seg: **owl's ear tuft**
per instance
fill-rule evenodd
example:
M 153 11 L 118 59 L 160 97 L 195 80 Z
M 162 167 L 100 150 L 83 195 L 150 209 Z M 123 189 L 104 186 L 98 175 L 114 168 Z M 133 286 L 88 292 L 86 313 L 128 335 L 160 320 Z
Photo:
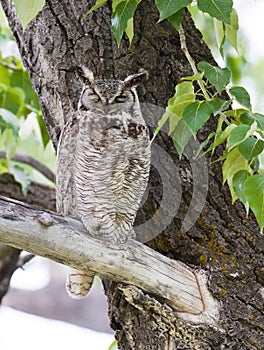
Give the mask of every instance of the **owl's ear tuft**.
M 87 84 L 87 83 L 92 84 L 94 83 L 94 76 L 92 71 L 85 66 L 83 65 L 81 65 L 77 67 L 77 72 L 80 77 L 83 81 L 83 82 Z
M 133 75 L 129 75 L 124 81 L 124 84 L 127 89 L 130 89 L 137 86 L 141 84 L 147 79 L 148 79 L 148 73 L 146 70 L 140 69 L 139 72 Z

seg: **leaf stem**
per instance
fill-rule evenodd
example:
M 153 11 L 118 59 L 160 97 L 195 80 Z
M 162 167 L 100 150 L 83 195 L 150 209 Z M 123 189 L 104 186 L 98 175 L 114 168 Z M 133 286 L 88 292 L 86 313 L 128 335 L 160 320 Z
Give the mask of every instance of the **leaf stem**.
M 180 24 L 178 30 L 180 39 L 181 47 L 181 48 L 187 59 L 192 69 L 194 74 L 198 74 L 199 73 L 196 67 L 195 61 L 194 60 L 191 56 L 187 47 L 185 33 L 182 24 Z M 204 82 L 201 80 L 197 80 L 198 83 L 201 89 L 205 99 L 208 101 L 212 100 L 211 99 L 204 85 Z
M 178 30 L 180 39 L 181 47 L 181 48 L 185 55 L 192 69 L 194 74 L 198 74 L 199 73 L 198 71 L 194 60 L 190 54 L 188 48 L 187 48 L 185 32 L 184 31 L 182 24 L 180 24 Z M 210 96 L 204 84 L 204 81 L 202 80 L 197 80 L 198 84 L 199 85 L 204 97 L 206 100 L 207 101 L 211 101 L 212 98 Z M 219 115 L 223 116 L 228 124 L 230 124 L 227 118 L 223 112 L 219 112 Z
M 18 71 L 22 69 L 16 67 L 16 66 L 8 64 L 4 62 L 0 62 L 0 65 L 6 68 L 14 71 Z

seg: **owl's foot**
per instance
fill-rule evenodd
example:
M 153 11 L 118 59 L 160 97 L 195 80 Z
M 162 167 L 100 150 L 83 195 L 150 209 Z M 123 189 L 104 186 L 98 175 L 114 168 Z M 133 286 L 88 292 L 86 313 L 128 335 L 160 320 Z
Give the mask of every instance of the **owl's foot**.
M 68 295 L 74 299 L 81 299 L 86 296 L 89 292 L 92 285 L 95 274 L 93 272 L 87 273 L 89 272 L 83 272 L 76 269 L 70 268 L 68 271 L 66 281 L 66 288 Z

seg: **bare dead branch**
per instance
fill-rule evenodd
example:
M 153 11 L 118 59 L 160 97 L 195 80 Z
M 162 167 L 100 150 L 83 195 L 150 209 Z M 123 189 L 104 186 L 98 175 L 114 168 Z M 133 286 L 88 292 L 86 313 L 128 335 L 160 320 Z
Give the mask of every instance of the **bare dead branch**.
M 93 271 L 103 277 L 113 280 L 137 286 L 147 293 L 154 296 L 159 300 L 166 303 L 178 312 L 185 314 L 199 315 L 205 311 L 201 288 L 204 288 L 194 272 L 184 264 L 170 259 L 134 240 L 129 240 L 123 245 L 118 247 L 109 245 L 103 240 L 96 239 L 88 235 L 80 221 L 69 217 L 65 218 L 55 213 L 37 208 L 18 201 L 14 201 L 4 197 L 0 197 L 0 242 L 56 261 L 84 271 Z

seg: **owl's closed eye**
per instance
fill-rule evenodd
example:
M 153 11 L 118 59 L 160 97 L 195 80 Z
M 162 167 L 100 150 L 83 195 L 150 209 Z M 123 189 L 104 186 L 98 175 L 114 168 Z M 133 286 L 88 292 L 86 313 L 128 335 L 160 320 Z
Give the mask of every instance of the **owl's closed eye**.
M 96 108 L 103 109 L 107 106 L 115 104 L 130 103 L 138 102 L 136 100 L 137 96 L 135 91 L 135 87 L 143 81 L 147 74 L 144 70 L 144 72 L 129 76 L 124 81 L 120 80 L 107 80 L 99 79 L 95 80 L 91 72 L 86 68 L 83 71 L 83 75 L 85 78 L 85 85 L 82 92 L 79 103 L 78 107 L 84 109 L 88 110 L 92 108 Z

